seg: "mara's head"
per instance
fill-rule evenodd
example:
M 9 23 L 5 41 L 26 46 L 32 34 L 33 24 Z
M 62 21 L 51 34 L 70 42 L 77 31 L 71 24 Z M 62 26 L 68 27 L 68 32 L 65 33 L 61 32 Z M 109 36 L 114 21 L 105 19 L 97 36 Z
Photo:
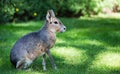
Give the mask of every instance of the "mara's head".
M 65 32 L 66 28 L 61 21 L 57 18 L 56 18 L 53 10 L 48 10 L 48 11 L 46 15 L 46 23 L 48 24 L 49 28 L 52 32 Z

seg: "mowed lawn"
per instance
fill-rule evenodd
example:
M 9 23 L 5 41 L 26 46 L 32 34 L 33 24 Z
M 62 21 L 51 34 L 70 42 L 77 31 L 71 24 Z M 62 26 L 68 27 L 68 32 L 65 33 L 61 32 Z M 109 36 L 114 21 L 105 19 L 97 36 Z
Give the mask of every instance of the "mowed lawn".
M 47 71 L 43 71 L 42 68 L 42 58 L 40 57 L 36 60 L 34 62 L 30 67 L 30 71 L 20 70 L 16 70 L 10 62 L 10 57 L 9 59 L 10 53 L 10 51 L 15 42 L 24 35 L 31 32 L 36 31 L 37 31 L 41 28 L 44 23 L 44 21 L 33 21 L 21 23 L 11 23 L 4 25 L 0 25 L 0 74 L 120 74 L 120 18 L 114 18 L 116 17 L 108 18 L 110 17 L 105 18 L 97 17 L 92 17 L 90 18 L 61 18 L 62 21 L 67 28 L 67 31 L 64 33 L 57 33 L 57 40 L 55 45 L 51 50 L 53 57 L 58 68 L 58 70 L 54 70 L 51 65 L 48 58 L 47 59 Z

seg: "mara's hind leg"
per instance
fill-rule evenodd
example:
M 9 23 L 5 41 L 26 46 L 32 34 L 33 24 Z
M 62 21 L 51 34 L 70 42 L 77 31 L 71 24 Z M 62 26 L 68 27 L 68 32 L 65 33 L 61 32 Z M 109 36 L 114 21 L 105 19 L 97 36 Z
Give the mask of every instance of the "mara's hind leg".
M 16 68 L 19 69 L 26 69 L 31 65 L 32 61 L 32 60 L 27 59 L 23 59 L 23 60 L 18 61 L 16 65 Z
M 46 54 L 45 54 L 41 57 L 43 57 L 42 66 L 43 64 L 43 70 L 46 71 L 47 70 L 46 67 Z

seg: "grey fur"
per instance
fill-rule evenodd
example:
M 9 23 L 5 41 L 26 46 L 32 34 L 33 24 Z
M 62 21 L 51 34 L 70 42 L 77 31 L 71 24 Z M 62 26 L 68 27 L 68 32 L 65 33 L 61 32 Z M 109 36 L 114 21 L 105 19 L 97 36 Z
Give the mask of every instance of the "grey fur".
M 65 32 L 66 28 L 58 18 L 56 18 L 54 13 L 53 10 L 49 10 L 47 13 L 46 18 L 46 22 L 42 29 L 36 32 L 33 32 L 26 35 L 19 39 L 15 44 L 11 50 L 10 55 L 10 60 L 13 65 L 18 69 L 23 69 L 28 68 L 31 63 L 38 57 L 41 55 L 42 57 L 43 55 L 43 60 L 42 64 L 43 66 L 43 70 L 47 70 L 46 67 L 46 53 L 49 56 L 50 60 L 51 63 L 54 69 L 58 69 L 57 68 L 52 57 L 50 51 L 50 47 L 51 49 L 54 45 L 56 40 L 56 34 L 54 33 L 59 32 Z

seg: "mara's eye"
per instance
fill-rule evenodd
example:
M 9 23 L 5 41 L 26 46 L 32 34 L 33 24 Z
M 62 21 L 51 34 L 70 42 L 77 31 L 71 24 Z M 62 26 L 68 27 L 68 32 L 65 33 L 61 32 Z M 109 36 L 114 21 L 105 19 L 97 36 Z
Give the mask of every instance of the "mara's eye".
M 58 22 L 56 21 L 53 23 L 58 24 Z

